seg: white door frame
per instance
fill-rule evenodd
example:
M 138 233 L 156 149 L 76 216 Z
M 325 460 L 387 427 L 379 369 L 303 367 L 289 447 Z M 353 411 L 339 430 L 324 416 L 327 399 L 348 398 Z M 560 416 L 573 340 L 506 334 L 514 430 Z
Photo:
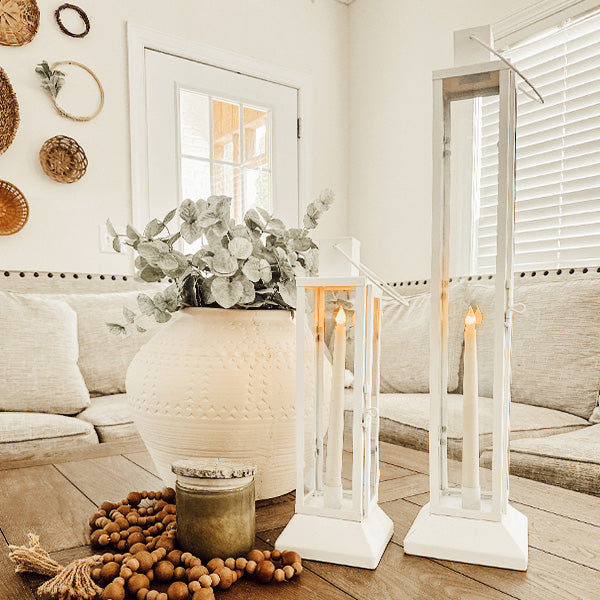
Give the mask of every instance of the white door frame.
M 311 178 L 308 150 L 310 146 L 310 120 L 309 101 L 312 84 L 312 76 L 212 46 L 168 34 L 127 21 L 130 129 L 132 222 L 138 227 L 143 227 L 151 218 L 149 206 L 147 116 L 145 71 L 145 50 L 150 49 L 215 67 L 254 77 L 296 89 L 298 94 L 298 116 L 302 132 L 298 140 L 298 224 L 301 225 L 301 217 L 309 201 Z

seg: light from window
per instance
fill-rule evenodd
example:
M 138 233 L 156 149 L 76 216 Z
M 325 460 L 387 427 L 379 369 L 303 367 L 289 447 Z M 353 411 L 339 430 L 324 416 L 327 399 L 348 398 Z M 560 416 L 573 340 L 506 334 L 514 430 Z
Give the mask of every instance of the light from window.
M 510 50 L 506 56 L 528 76 L 544 96 L 545 104 L 541 105 L 522 93 L 518 93 L 515 252 L 515 270 L 526 270 L 600 264 L 600 12 L 592 16 L 563 26 L 529 40 Z M 498 108 L 498 97 L 480 99 L 479 142 L 476 152 L 479 166 L 477 209 L 474 213 L 472 273 L 492 273 L 495 269 L 496 243 Z

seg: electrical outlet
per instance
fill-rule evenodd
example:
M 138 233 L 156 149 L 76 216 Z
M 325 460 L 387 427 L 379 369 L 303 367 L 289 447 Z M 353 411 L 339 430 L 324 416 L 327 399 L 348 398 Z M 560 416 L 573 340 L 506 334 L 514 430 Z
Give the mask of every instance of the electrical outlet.
M 101 253 L 108 253 L 112 254 L 115 252 L 113 248 L 113 237 L 109 233 L 106 226 L 106 223 L 102 223 L 104 224 L 99 225 L 99 244 Z M 117 226 L 117 232 L 119 229 Z

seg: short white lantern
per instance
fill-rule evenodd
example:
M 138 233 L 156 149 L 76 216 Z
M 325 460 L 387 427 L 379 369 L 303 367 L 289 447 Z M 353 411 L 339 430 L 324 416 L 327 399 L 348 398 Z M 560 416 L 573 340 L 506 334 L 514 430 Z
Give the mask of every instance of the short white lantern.
M 379 465 L 379 416 L 378 408 L 381 292 L 370 280 L 357 274 L 358 243 L 350 237 L 342 240 L 325 240 L 320 243 L 320 277 L 297 278 L 297 385 L 296 400 L 297 422 L 297 480 L 295 513 L 275 544 L 277 549 L 296 550 L 303 558 L 371 569 L 377 566 L 393 532 L 393 523 L 378 505 Z M 345 371 L 347 338 L 353 347 L 353 387 L 351 391 L 352 433 L 344 445 Z M 304 372 L 305 357 L 315 357 L 314 394 L 307 393 L 305 385 L 311 385 Z M 332 363 L 331 387 L 327 379 L 326 362 Z M 315 397 L 314 405 L 306 405 L 305 398 Z M 350 260 L 344 258 L 337 249 L 341 249 Z M 313 335 L 305 335 L 307 327 Z
M 527 569 L 528 553 L 527 518 L 508 503 L 510 374 L 510 352 L 512 320 L 516 110 L 515 74 L 507 64 L 497 61 L 433 72 L 434 121 L 433 126 L 433 214 L 431 296 L 432 300 L 430 364 L 430 429 L 429 433 L 430 501 L 421 510 L 404 541 L 405 553 L 448 560 L 521 570 Z M 449 315 L 457 313 L 451 309 L 453 290 L 451 283 L 457 256 L 451 256 L 453 250 L 460 255 L 461 251 L 452 237 L 451 224 L 456 225 L 456 190 L 451 191 L 458 162 L 469 163 L 459 151 L 454 155 L 453 136 L 459 135 L 449 126 L 459 112 L 458 102 L 467 99 L 486 98 L 497 95 L 499 107 L 498 145 L 488 150 L 488 161 L 497 158 L 497 187 L 497 208 L 489 213 L 496 218 L 496 236 L 494 310 L 482 317 L 493 325 L 493 400 L 491 406 L 493 422 L 491 487 L 479 482 L 479 434 L 478 403 L 476 332 L 482 315 L 469 308 L 462 299 L 461 318 L 465 320 L 462 419 L 462 476 L 460 485 L 449 484 L 448 461 L 449 418 L 448 377 Z M 470 244 L 473 238 L 465 234 L 458 222 L 459 243 Z M 471 172 L 464 180 L 477 181 Z M 458 210 L 459 218 L 471 218 Z M 464 121 L 473 125 L 474 120 L 469 118 Z

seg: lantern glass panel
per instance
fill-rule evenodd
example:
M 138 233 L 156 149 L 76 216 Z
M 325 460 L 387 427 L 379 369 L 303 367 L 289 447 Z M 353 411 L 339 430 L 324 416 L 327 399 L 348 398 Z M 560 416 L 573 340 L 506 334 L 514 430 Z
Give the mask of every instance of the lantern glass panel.
M 355 396 L 353 388 L 346 388 L 347 376 L 346 371 L 355 371 L 355 361 L 364 361 L 364 352 L 355 352 L 356 312 L 357 298 L 360 305 L 360 295 L 354 286 L 325 286 L 304 287 L 306 330 L 304 341 L 304 462 L 303 479 L 305 496 L 303 512 L 315 511 L 321 514 L 338 514 L 347 518 L 358 518 L 355 496 L 362 493 L 360 485 L 355 482 L 355 475 L 362 466 L 362 458 L 352 453 L 352 438 L 362 432 L 355 427 L 353 416 Z
M 447 246 L 441 272 L 442 310 L 447 322 L 442 337 L 441 359 L 440 448 L 440 506 L 448 510 L 469 511 L 474 515 L 493 512 L 491 474 L 479 471 L 479 457 L 482 450 L 481 439 L 485 440 L 486 449 L 492 447 L 495 412 L 494 390 L 495 342 L 497 315 L 495 309 L 496 283 L 498 184 L 498 116 L 491 122 L 482 121 L 482 103 L 498 102 L 499 84 L 497 73 L 484 73 L 472 78 L 448 78 L 443 80 L 445 106 L 444 113 L 444 186 L 446 201 L 443 237 Z M 461 461 L 461 470 L 452 475 L 448 473 L 448 459 Z M 480 141 L 484 132 L 486 140 L 493 139 L 493 143 L 482 146 Z

